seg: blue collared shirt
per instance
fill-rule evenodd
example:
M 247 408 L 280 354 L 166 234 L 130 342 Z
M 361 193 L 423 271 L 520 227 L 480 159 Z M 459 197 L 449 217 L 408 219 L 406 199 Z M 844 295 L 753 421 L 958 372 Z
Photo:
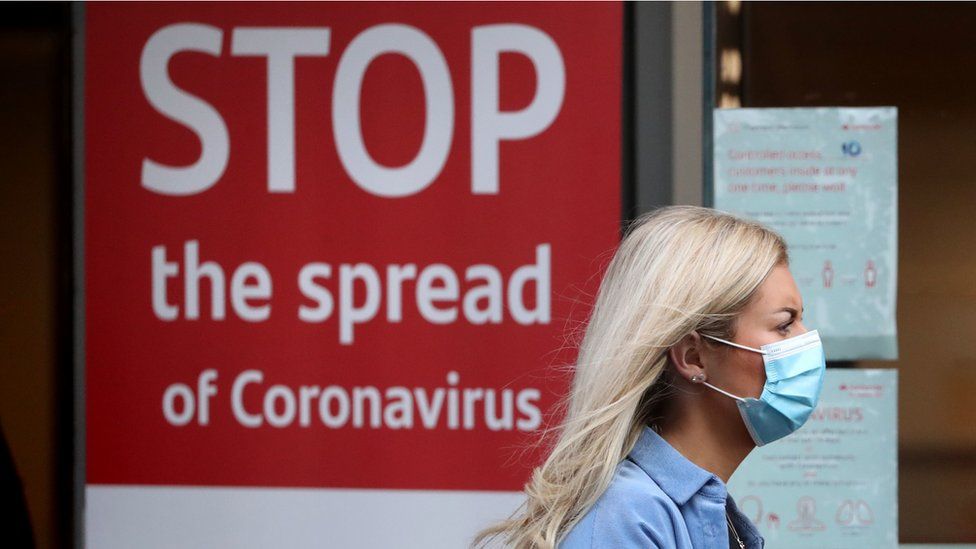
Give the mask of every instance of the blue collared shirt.
M 763 548 L 764 540 L 749 519 L 739 511 L 721 479 L 688 460 L 651 428 L 645 427 L 631 452 L 618 466 L 610 486 L 559 545 L 560 549 L 621 549 L 634 548 L 689 549 L 725 549 L 730 547 L 727 511 L 738 534 L 748 549 Z

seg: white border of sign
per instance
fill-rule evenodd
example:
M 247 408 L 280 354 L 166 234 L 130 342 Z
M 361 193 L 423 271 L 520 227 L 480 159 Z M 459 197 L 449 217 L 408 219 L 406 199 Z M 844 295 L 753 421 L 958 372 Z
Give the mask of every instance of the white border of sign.
M 464 547 L 470 544 L 475 533 L 492 522 L 506 517 L 524 500 L 522 492 L 271 488 L 135 486 L 93 485 L 86 488 L 87 507 L 86 544 L 91 548 L 197 548 L 227 547 L 244 548 L 275 547 L 303 548 L 338 547 L 392 547 L 403 548 Z

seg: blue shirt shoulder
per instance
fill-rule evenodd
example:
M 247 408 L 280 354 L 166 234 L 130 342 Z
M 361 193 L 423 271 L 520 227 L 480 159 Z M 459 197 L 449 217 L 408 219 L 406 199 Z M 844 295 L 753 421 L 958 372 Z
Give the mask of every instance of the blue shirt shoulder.
M 617 467 L 610 486 L 560 542 L 559 549 L 620 549 L 637 548 L 698 549 L 729 548 L 729 539 L 726 515 L 730 517 L 748 549 L 762 548 L 765 542 L 749 519 L 740 512 L 719 478 L 688 460 L 652 429 L 645 427 L 631 452 Z
M 680 524 L 684 522 L 678 509 L 661 488 L 632 460 L 626 459 L 618 465 L 613 481 L 607 490 L 569 533 L 560 545 L 561 549 L 632 548 L 660 547 L 682 549 L 689 546 L 679 542 Z

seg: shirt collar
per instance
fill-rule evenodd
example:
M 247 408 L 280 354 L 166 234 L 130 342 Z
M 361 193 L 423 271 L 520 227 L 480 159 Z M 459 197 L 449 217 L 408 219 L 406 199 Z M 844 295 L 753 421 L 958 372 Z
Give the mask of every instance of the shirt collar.
M 700 491 L 711 497 L 722 499 L 726 498 L 727 492 L 724 484 L 718 477 L 696 465 L 686 458 L 650 427 L 645 426 L 633 449 L 628 456 L 657 483 L 660 488 L 678 505 L 683 505 L 695 494 Z
M 726 509 L 729 514 L 730 518 L 734 523 L 738 533 L 747 546 L 756 545 L 760 548 L 764 546 L 764 538 L 762 538 L 758 530 L 751 520 L 740 510 L 732 497 L 726 498 Z

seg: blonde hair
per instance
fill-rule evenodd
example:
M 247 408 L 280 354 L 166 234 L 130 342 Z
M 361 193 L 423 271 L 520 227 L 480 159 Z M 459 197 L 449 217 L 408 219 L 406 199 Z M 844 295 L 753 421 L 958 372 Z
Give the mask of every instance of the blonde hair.
M 498 537 L 507 545 L 518 547 L 554 548 L 608 488 L 618 464 L 628 455 L 645 425 L 653 422 L 668 392 L 667 349 L 691 331 L 730 339 L 734 334 L 734 321 L 774 266 L 788 262 L 787 247 L 782 237 L 759 223 L 707 208 L 671 205 L 642 216 L 631 223 L 606 272 L 579 349 L 570 394 L 559 405 L 566 413 L 560 425 L 552 431 L 556 441 L 544 464 L 536 468 L 525 488 L 526 501 L 507 519 L 478 533 L 472 545 L 482 545 Z

